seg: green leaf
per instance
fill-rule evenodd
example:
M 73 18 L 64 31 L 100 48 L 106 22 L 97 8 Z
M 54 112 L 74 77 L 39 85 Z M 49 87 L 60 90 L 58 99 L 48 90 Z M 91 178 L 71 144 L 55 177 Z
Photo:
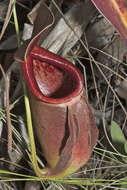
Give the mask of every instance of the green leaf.
M 120 127 L 116 122 L 112 121 L 111 126 L 110 132 L 111 132 L 112 141 L 117 144 L 119 145 L 120 143 L 122 145 L 123 143 L 123 145 L 127 142 L 122 130 L 121 129 Z
M 127 152 L 127 140 L 124 145 L 124 148 L 126 154 Z

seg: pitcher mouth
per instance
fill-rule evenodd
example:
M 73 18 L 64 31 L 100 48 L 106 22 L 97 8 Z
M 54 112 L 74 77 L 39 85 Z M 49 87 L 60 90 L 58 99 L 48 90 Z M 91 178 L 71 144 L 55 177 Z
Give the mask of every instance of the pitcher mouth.
M 69 101 L 80 94 L 83 88 L 83 79 L 82 75 L 78 69 L 70 62 L 38 46 L 35 46 L 34 48 L 27 57 L 25 61 L 22 65 L 23 72 L 25 80 L 29 89 L 35 97 L 47 103 L 57 104 L 64 103 Z

